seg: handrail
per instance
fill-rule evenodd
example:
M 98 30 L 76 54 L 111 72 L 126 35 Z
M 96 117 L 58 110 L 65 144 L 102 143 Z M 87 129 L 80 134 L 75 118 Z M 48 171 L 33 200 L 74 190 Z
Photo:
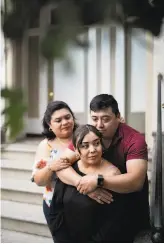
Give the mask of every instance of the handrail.
M 161 109 L 162 111 L 161 104 L 161 90 L 163 78 L 162 74 L 158 74 L 158 79 L 157 100 L 157 129 L 155 151 L 155 156 L 153 162 L 155 164 L 154 170 L 155 168 L 154 182 L 152 182 L 154 189 L 153 196 L 152 194 L 151 213 L 151 219 L 152 231 L 151 236 L 152 242 L 158 243 L 160 242 L 164 242 L 164 228 L 163 217 L 164 211 L 162 208 L 162 201 L 164 201 L 162 194 L 162 183 L 162 122 Z

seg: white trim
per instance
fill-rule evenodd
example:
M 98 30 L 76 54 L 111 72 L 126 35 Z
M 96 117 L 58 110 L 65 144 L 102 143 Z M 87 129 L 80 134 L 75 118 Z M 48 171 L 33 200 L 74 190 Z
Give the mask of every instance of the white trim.
M 111 69 L 110 71 L 111 63 L 111 58 L 110 60 L 111 53 L 110 40 L 110 36 L 109 27 L 104 27 L 106 28 L 102 28 L 101 35 L 101 63 L 102 61 L 101 68 L 101 93 L 106 93 L 110 94 L 111 92 Z
M 116 64 L 116 56 L 115 58 L 116 54 L 116 26 L 110 26 L 110 35 L 109 33 L 110 38 L 109 43 L 110 41 L 110 72 L 111 70 L 110 75 L 110 83 L 111 93 L 114 97 L 115 93 L 115 80 L 116 66 L 115 68 Z
M 28 118 L 28 115 L 26 115 L 26 133 L 28 133 L 41 134 L 42 130 L 42 123 L 41 123 L 48 101 L 48 94 L 47 73 L 47 64 L 41 54 L 39 54 L 39 85 L 38 83 L 39 89 L 39 99 L 38 104 L 39 114 L 38 118 Z M 24 83 L 25 81 L 27 93 L 28 91 L 28 41 L 30 37 L 35 37 L 35 36 L 39 38 L 39 45 L 41 39 L 44 35 L 47 26 L 49 21 L 48 18 L 50 12 L 48 11 L 52 8 L 48 6 L 42 9 L 40 14 L 39 21 L 39 27 L 37 28 L 33 28 L 27 31 L 24 40 L 23 48 L 24 50 L 23 54 L 24 58 L 23 64 L 24 62 L 23 69 L 23 79 Z
M 96 28 L 90 28 L 88 32 L 88 38 L 90 45 L 90 47 L 88 51 L 88 85 L 87 90 L 88 88 L 88 101 L 90 104 L 91 99 L 96 95 L 97 95 L 97 86 L 96 78 L 97 80 L 96 73 L 97 75 L 96 70 L 97 66 L 96 62 L 97 58 L 96 53 Z M 88 113 L 88 120 L 90 123 L 90 113 Z M 89 106 L 89 104 L 87 105 Z
M 115 91 L 114 95 L 118 103 L 119 108 L 121 115 L 121 116 L 125 118 L 125 79 L 125 54 L 124 49 L 125 45 L 124 43 L 125 39 L 124 36 L 124 32 L 123 28 L 117 27 L 116 30 L 116 38 L 115 63 Z

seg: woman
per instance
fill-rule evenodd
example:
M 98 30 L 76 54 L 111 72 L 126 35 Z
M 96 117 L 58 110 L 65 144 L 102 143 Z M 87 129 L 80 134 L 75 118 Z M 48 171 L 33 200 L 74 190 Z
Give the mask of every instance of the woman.
M 41 186 L 45 186 L 44 190 L 43 199 L 43 211 L 49 227 L 49 211 L 54 189 L 56 178 L 54 177 L 56 172 L 60 170 L 64 169 L 70 166 L 71 158 L 73 162 L 76 160 L 76 156 L 75 152 L 71 151 L 72 150 L 67 149 L 72 139 L 72 134 L 77 126 L 74 115 L 72 111 L 67 104 L 61 101 L 55 101 L 49 103 L 45 112 L 43 120 L 43 130 L 44 128 L 43 134 L 45 137 L 45 139 L 41 141 L 38 146 L 35 158 L 35 162 L 33 168 L 32 179 L 37 185 Z M 70 160 L 64 159 L 66 155 Z M 50 155 L 53 159 L 50 160 Z M 64 156 L 64 151 L 66 153 Z M 62 160 L 61 155 L 63 158 Z
M 52 233 L 55 233 L 56 241 L 59 242 L 112 242 L 114 239 L 112 235 L 115 235 L 115 229 L 112 234 L 108 232 L 112 218 L 121 213 L 120 213 L 114 209 L 119 210 L 118 205 L 123 203 L 121 195 L 113 193 L 115 200 L 113 204 L 99 204 L 91 199 L 87 196 L 79 193 L 75 187 L 66 185 L 58 179 L 55 189 L 50 210 L 50 225 Z M 119 174 L 121 173 L 116 167 L 106 160 L 102 159 L 102 138 L 101 134 L 94 126 L 88 125 L 83 125 L 76 129 L 73 138 L 73 144 L 80 158 L 73 166 L 76 172 L 82 176 L 88 174 L 92 174 L 96 175 L 100 174 L 109 176 Z

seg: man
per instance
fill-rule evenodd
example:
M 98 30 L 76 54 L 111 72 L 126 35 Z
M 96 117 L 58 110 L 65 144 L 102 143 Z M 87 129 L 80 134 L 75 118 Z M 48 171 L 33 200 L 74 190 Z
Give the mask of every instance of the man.
M 93 98 L 90 104 L 90 108 L 92 123 L 103 135 L 103 141 L 105 149 L 103 155 L 103 157 L 119 168 L 122 174 L 121 175 L 113 176 L 108 180 L 105 175 L 88 175 L 77 179 L 77 175 L 75 182 L 73 179 L 73 171 L 68 172 L 69 168 L 58 173 L 59 178 L 65 183 L 75 185 L 80 193 L 85 194 L 91 194 L 90 197 L 94 198 L 97 197 L 101 203 L 104 199 L 104 192 L 101 196 L 101 190 L 94 195 L 91 195 L 98 186 L 125 195 L 126 204 L 119 217 L 116 213 L 116 218 L 111 228 L 111 233 L 115 233 L 115 238 L 116 242 L 133 242 L 135 236 L 139 231 L 149 227 L 149 214 L 148 191 L 147 166 L 148 155 L 147 154 L 147 146 L 144 137 L 138 132 L 124 123 L 120 123 L 120 114 L 117 102 L 112 95 L 104 94 L 100 94 Z M 110 236 L 110 229 L 109 234 Z

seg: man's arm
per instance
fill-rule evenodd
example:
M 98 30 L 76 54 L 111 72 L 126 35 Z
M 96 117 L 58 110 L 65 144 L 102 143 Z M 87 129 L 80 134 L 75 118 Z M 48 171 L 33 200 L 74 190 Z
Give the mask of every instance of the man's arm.
M 112 176 L 108 174 L 103 174 L 104 179 L 104 183 L 103 188 L 119 193 L 128 193 L 138 191 L 142 189 L 145 180 L 147 169 L 147 161 L 142 159 L 133 159 L 135 160 L 131 160 L 127 161 L 127 173 L 123 174 L 116 174 Z M 82 177 L 77 187 L 77 190 L 81 193 L 86 194 L 94 190 L 97 186 L 97 179 L 98 175 L 94 174 L 95 175 L 87 175 Z
M 108 183 L 105 179 L 104 184 L 105 182 L 104 186 L 109 187 L 110 187 L 110 189 L 119 193 L 128 193 L 132 192 L 139 191 L 142 189 L 146 176 L 147 172 L 147 167 L 148 163 L 147 162 L 148 158 L 147 145 L 143 136 L 139 134 L 138 135 L 132 138 L 127 149 L 127 156 L 126 167 L 127 173 L 119 175 L 116 176 L 108 179 Z
M 109 189 L 115 192 L 122 193 L 128 193 L 132 192 L 139 191 L 142 189 L 145 179 L 147 171 L 147 161 L 142 159 L 136 159 L 132 160 L 128 160 L 126 163 L 127 171 L 127 173 L 119 175 L 117 175 L 109 177 L 106 175 L 104 175 L 104 188 Z
M 131 146 L 128 148 L 126 165 L 127 173 L 119 175 L 109 176 L 108 174 L 104 174 L 104 188 L 120 193 L 128 193 L 138 191 L 142 189 L 145 179 L 147 171 L 147 146 L 143 137 L 138 137 L 140 138 L 131 142 Z M 82 178 L 77 188 L 78 189 L 80 193 L 86 194 L 87 193 L 91 190 L 91 186 L 92 186 L 92 190 L 94 190 L 96 186 L 97 182 L 97 176 L 95 175 L 89 175 L 82 177 Z

